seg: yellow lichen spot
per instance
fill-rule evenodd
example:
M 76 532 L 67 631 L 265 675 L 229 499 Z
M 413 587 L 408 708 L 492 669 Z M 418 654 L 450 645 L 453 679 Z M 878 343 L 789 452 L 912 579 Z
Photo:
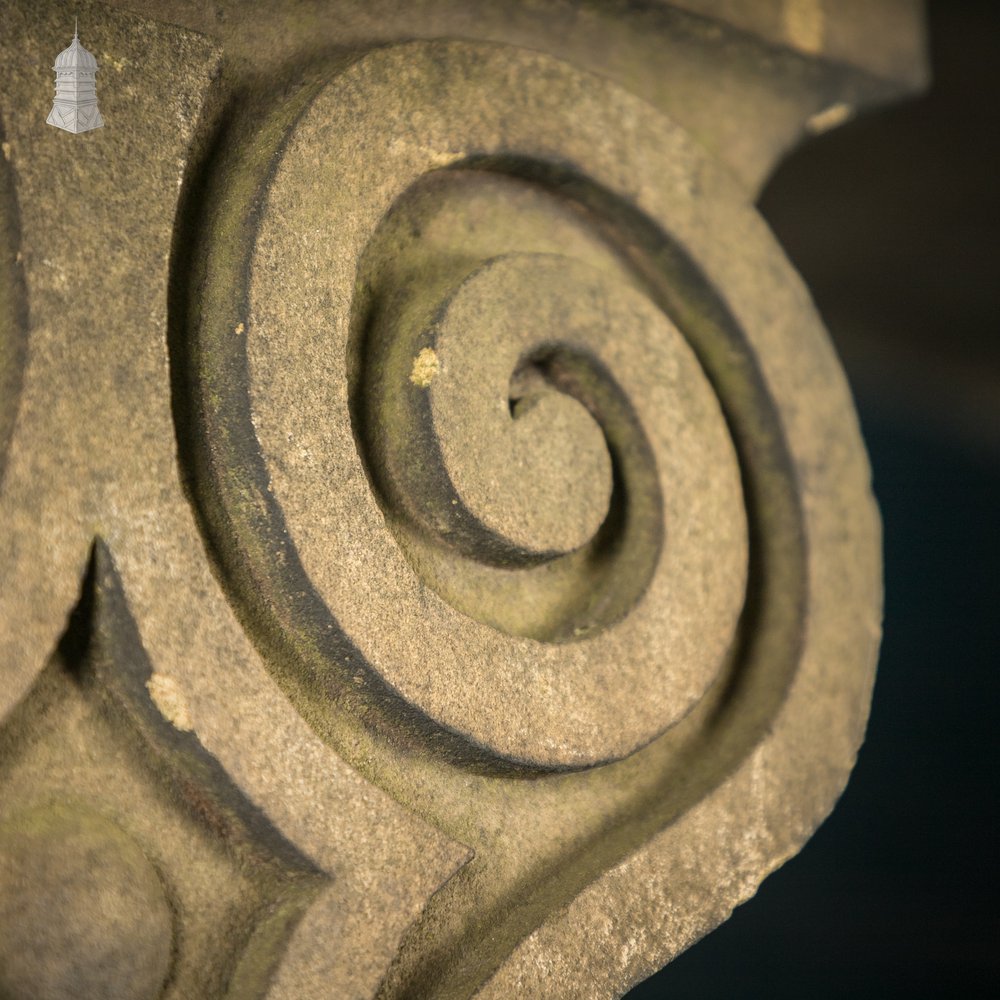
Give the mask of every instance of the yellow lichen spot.
M 242 335 L 245 331 L 245 327 L 243 322 L 239 322 L 234 329 L 234 332 L 238 335 Z
M 838 102 L 811 116 L 806 123 L 806 128 L 809 133 L 816 135 L 826 132 L 843 124 L 853 116 L 853 109 L 849 104 Z
M 184 731 L 189 731 L 193 729 L 193 725 L 184 695 L 180 687 L 174 679 L 155 671 L 147 682 L 146 686 L 153 701 L 159 710 L 168 721 L 178 729 Z
M 783 25 L 785 37 L 790 44 L 804 52 L 815 54 L 822 51 L 825 32 L 825 17 L 821 0 L 786 0 L 783 10 Z
M 110 54 L 106 52 L 101 52 L 102 65 L 111 66 L 118 72 L 122 72 L 125 67 L 129 64 L 129 61 L 123 57 L 121 58 L 115 58 Z
M 0 144 L 0 149 L 2 149 L 3 156 L 5 160 L 10 160 L 11 148 L 11 144 L 5 141 Z
M 440 363 L 434 350 L 430 348 L 423 348 L 414 359 L 410 380 L 414 385 L 424 388 L 428 387 L 440 369 Z

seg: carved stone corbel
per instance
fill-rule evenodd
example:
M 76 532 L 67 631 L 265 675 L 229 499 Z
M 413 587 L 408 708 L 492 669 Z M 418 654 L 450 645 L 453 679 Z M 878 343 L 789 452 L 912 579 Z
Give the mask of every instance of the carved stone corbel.
M 96 59 L 104 128 L 77 135 L 47 127 L 52 57 L 67 45 L 66 5 L 38 0 L 6 5 L 0 32 L 0 671 L 0 993 L 14 997 L 449 998 L 618 996 L 717 925 L 812 834 L 843 790 L 864 733 L 880 631 L 879 521 L 846 381 L 807 292 L 752 203 L 778 158 L 801 138 L 924 83 L 919 3 L 516 0 L 474 6 L 457 0 L 79 4 L 79 37 Z

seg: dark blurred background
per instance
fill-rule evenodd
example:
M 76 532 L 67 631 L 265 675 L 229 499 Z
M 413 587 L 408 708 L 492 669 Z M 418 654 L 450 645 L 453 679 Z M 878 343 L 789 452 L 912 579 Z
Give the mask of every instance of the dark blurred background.
M 628 996 L 630 1000 L 742 998 L 1000 998 L 1000 797 L 998 791 L 1000 684 L 1000 64 L 1000 1 L 939 0 L 928 5 L 933 82 L 924 97 L 871 114 L 809 142 L 787 160 L 765 191 L 760 207 L 809 286 L 836 344 L 853 387 L 874 471 L 875 489 L 883 516 L 886 596 L 883 646 L 867 739 L 843 800 L 801 854 L 772 876 L 729 921 Z

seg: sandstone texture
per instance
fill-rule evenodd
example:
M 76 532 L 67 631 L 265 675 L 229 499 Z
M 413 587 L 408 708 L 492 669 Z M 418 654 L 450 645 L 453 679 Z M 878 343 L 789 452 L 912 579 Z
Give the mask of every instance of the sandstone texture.
M 103 128 L 76 135 L 47 125 L 54 58 L 73 30 L 62 2 L 14 0 L 0 12 L 0 996 L 16 998 L 615 998 L 708 932 L 806 841 L 842 793 L 864 735 L 881 629 L 880 526 L 850 392 L 808 293 L 752 204 L 778 157 L 802 138 L 924 84 L 919 4 L 695 0 L 634 5 L 594 0 L 413 0 L 172 0 L 78 4 L 80 40 L 95 57 Z

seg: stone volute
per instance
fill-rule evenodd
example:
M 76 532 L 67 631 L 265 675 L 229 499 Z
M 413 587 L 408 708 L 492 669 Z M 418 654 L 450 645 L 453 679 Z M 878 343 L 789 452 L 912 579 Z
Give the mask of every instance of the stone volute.
M 881 625 L 879 521 L 848 385 L 808 293 L 752 204 L 778 158 L 803 137 L 924 85 L 920 4 L 906 0 L 678 0 L 674 2 L 371 0 L 81 3 L 78 15 L 101 66 L 106 128 L 46 128 L 51 86 L 39 71 L 65 43 L 65 5 L 49 0 L 6 4 L 0 32 L 0 672 L 0 994 L 17 998 L 615 998 L 710 931 L 807 840 L 844 789 L 865 731 Z

